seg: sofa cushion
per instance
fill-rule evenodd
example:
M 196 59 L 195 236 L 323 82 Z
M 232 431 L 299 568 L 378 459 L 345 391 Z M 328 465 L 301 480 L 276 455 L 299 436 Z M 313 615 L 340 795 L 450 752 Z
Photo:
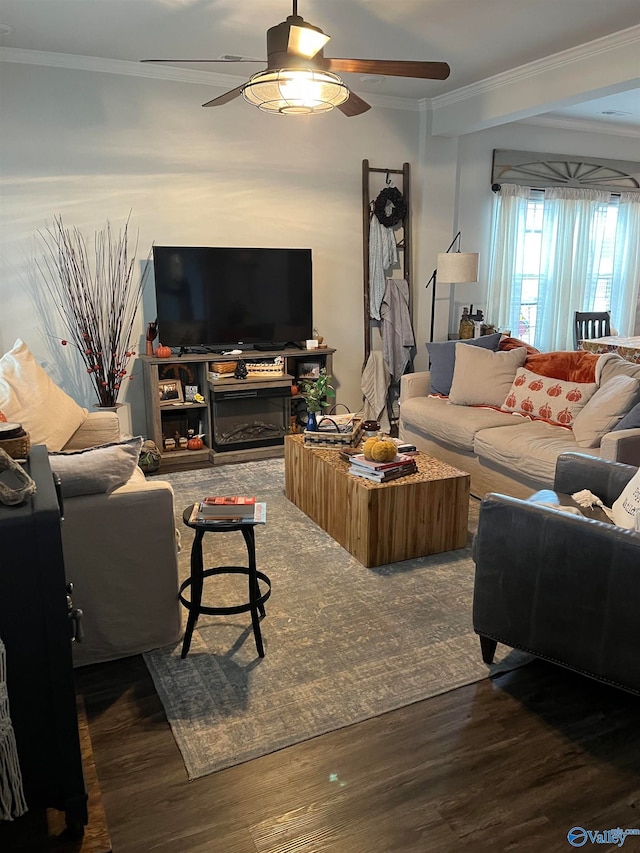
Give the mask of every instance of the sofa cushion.
M 459 449 L 471 452 L 473 448 L 475 435 L 479 430 L 495 426 L 507 427 L 522 423 L 522 417 L 515 415 L 510 415 L 488 408 L 463 408 L 452 404 L 447 400 L 435 397 L 414 397 L 403 402 L 401 408 L 403 423 L 412 430 L 418 430 L 434 440 L 455 446 Z
M 524 367 L 518 370 L 510 390 L 502 406 L 502 410 L 522 413 L 532 418 L 546 421 L 556 425 L 571 427 L 579 411 L 593 395 L 597 389 L 596 383 L 587 383 L 569 382 L 531 372 Z
M 578 445 L 582 447 L 599 447 L 602 436 L 614 429 L 621 419 L 638 400 L 640 393 L 640 383 L 629 376 L 621 375 L 614 377 L 595 392 L 576 416 L 573 425 L 574 436 Z
M 640 428 L 640 403 L 638 403 L 613 427 L 612 431 L 622 430 L 625 429 Z
M 640 530 L 640 525 L 637 518 L 640 514 L 640 468 L 636 473 L 625 487 L 620 495 L 612 505 L 613 523 L 619 526 L 631 529 Z
M 630 376 L 640 382 L 640 363 L 634 363 L 626 360 L 616 353 L 606 353 L 602 358 L 602 366 L 600 376 L 600 384 L 603 385 L 615 376 L 622 375 Z
M 128 440 L 81 450 L 48 454 L 52 471 L 60 477 L 62 492 L 65 498 L 91 494 L 110 493 L 130 480 L 136 469 L 143 440 L 142 435 Z
M 525 420 L 510 429 L 496 428 L 483 429 L 476 434 L 473 449 L 481 459 L 507 469 L 514 476 L 547 484 L 551 488 L 554 482 L 556 461 L 560 453 L 579 450 L 571 430 L 562 429 L 541 420 L 533 421 Z M 597 448 L 593 453 L 598 454 Z
M 449 396 L 450 402 L 456 405 L 469 406 L 492 406 L 501 407 L 512 385 L 517 369 L 524 364 L 527 353 L 526 348 L 518 348 L 507 351 L 474 350 L 458 342 L 456 346 L 456 357 L 453 378 Z
M 21 339 L 17 339 L 12 349 L 0 358 L 0 408 L 11 422 L 20 423 L 29 434 L 31 445 L 44 444 L 51 451 L 59 451 L 85 420 L 88 412 L 57 386 L 37 362 L 28 347 Z
M 117 413 L 97 407 L 94 411 L 88 413 L 87 418 L 64 446 L 62 450 L 66 451 L 79 450 L 121 441 L 120 423 Z M 127 438 L 132 437 L 128 434 Z
M 447 396 L 450 390 L 454 372 L 456 353 L 456 347 L 457 343 L 463 343 L 467 346 L 472 346 L 497 351 L 500 341 L 501 335 L 497 333 L 492 335 L 488 335 L 466 341 L 431 342 L 426 344 L 429 355 L 430 365 L 430 389 L 432 393 Z

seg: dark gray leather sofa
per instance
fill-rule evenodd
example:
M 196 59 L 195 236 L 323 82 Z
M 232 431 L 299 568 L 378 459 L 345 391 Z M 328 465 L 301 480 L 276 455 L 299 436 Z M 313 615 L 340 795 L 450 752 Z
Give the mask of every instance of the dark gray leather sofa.
M 484 661 L 491 664 L 497 641 L 640 695 L 640 533 L 519 499 L 490 493 L 481 502 L 478 530 L 472 547 L 476 568 L 473 608 L 473 626 L 480 639 Z M 554 490 L 569 495 L 586 488 L 601 498 L 605 506 L 610 506 L 638 469 L 574 452 L 562 454 L 557 461 Z

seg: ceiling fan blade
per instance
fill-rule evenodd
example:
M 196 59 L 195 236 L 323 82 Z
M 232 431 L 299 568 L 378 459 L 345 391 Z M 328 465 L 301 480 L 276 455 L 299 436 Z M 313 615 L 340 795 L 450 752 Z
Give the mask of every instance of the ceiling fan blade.
M 249 59 L 232 57 L 234 58 L 220 59 L 155 59 L 142 59 L 141 62 L 146 63 L 227 63 L 244 63 L 248 62 L 253 63 L 259 62 L 264 64 L 267 60 L 259 59 Z
M 398 60 L 352 59 L 344 58 L 324 58 L 327 63 L 326 69 L 332 72 L 350 72 L 415 78 L 443 80 L 448 78 L 450 71 L 449 65 L 444 62 L 412 61 Z
M 359 115 L 367 111 L 371 108 L 371 105 L 350 90 L 349 97 L 344 103 L 337 105 L 337 108 L 348 117 L 351 117 Z
M 202 105 L 204 107 L 208 107 L 219 106 L 227 103 L 240 96 L 244 87 L 244 84 L 233 89 Z

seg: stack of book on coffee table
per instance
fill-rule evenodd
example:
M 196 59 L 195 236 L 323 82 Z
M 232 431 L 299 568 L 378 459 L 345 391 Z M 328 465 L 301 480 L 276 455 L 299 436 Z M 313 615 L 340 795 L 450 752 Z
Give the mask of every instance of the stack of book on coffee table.
M 189 521 L 199 523 L 263 523 L 266 519 L 266 504 L 259 502 L 252 496 L 230 495 L 232 496 L 217 496 L 207 497 L 195 504 Z
M 350 464 L 349 473 L 377 482 L 383 483 L 397 478 L 407 476 L 414 473 L 418 470 L 415 458 L 408 454 L 398 453 L 394 460 L 386 462 L 377 462 L 365 458 L 364 454 L 358 454 L 350 456 Z

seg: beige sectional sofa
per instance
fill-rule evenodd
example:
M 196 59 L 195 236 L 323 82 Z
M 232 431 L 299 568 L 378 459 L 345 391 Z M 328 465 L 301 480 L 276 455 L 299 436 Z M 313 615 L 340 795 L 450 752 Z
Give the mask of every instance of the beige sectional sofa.
M 399 434 L 401 440 L 415 444 L 419 449 L 471 474 L 471 493 L 480 497 L 490 491 L 526 498 L 534 490 L 553 487 L 556 462 L 559 455 L 567 451 L 576 451 L 638 466 L 640 462 L 640 428 L 598 431 L 620 421 L 625 412 L 636 407 L 640 398 L 640 366 L 625 361 L 616 355 L 602 357 L 598 365 L 597 391 L 584 407 L 580 422 L 581 430 L 573 429 L 506 411 L 499 410 L 499 406 L 485 407 L 478 402 L 474 405 L 457 405 L 450 397 L 430 396 L 430 372 L 406 374 L 401 381 Z M 611 400 L 624 386 L 625 402 L 612 407 Z M 598 401 L 609 396 L 608 418 L 603 416 Z M 482 386 L 482 376 L 467 376 L 467 385 Z M 474 364 L 486 357 L 474 351 Z M 456 362 L 452 396 L 458 367 Z M 522 366 L 527 367 L 527 355 Z M 576 431 L 582 443 L 578 443 Z

